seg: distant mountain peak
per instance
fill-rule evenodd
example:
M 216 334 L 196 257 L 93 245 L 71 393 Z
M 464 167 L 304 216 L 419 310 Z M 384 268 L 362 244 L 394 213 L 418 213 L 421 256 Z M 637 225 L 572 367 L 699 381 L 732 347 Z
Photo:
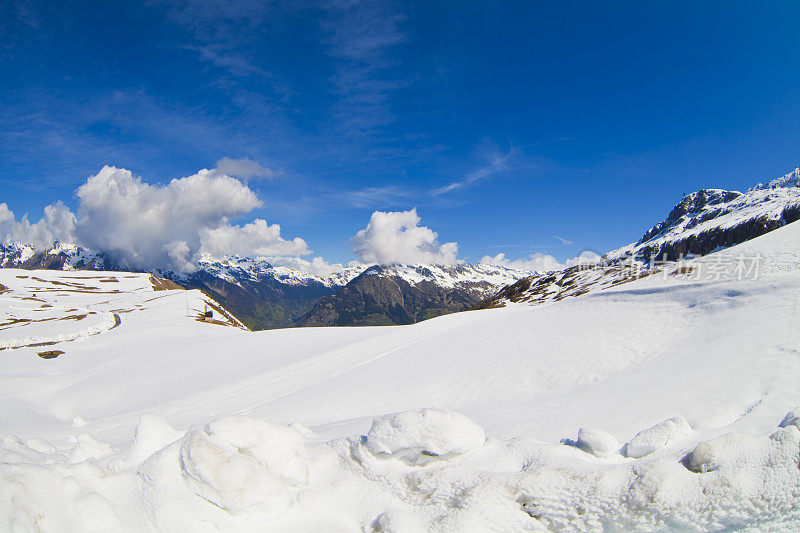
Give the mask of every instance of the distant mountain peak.
M 765 184 L 759 183 L 754 189 L 768 189 L 781 188 L 800 187 L 800 167 L 796 167 L 794 170 L 781 177 L 771 180 Z
M 765 184 L 759 184 L 744 193 L 719 189 L 703 189 L 687 195 L 672 209 L 666 219 L 649 229 L 639 241 L 608 253 L 605 257 L 608 262 L 630 257 L 648 261 L 654 258 L 674 260 L 687 255 L 704 255 L 718 249 L 730 247 L 768 232 L 800 218 L 800 168 Z

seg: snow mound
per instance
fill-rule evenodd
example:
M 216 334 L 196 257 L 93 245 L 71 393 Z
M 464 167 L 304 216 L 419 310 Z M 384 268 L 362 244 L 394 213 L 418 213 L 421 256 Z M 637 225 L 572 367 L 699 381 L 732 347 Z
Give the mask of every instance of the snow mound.
M 389 456 L 400 459 L 410 464 L 423 464 L 431 460 L 446 458 L 462 454 L 482 446 L 485 441 L 484 429 L 463 415 L 451 411 L 439 409 L 420 409 L 381 416 L 375 419 L 366 437 L 366 448 L 376 456 Z
M 691 434 L 692 428 L 686 420 L 682 417 L 673 417 L 638 433 L 627 445 L 626 450 L 627 457 L 634 458 L 641 458 L 657 451 Z
M 90 459 L 101 459 L 112 455 L 113 451 L 110 445 L 99 441 L 92 436 L 86 433 L 82 433 L 76 436 L 71 437 L 70 441 L 74 445 L 69 458 L 71 463 L 78 463 L 86 461 Z
M 183 476 L 187 483 L 198 496 L 233 514 L 252 510 L 282 512 L 291 504 L 292 494 L 290 489 L 303 486 L 307 478 L 307 469 L 304 458 L 305 448 L 303 437 L 293 429 L 242 416 L 235 416 L 215 420 L 204 427 L 191 430 L 183 440 L 180 453 L 180 462 Z
M 688 454 L 682 460 L 683 465 L 692 472 L 701 474 L 724 469 L 723 476 L 730 477 L 733 473 L 740 483 L 753 484 L 758 476 L 752 471 L 766 467 L 771 468 L 778 454 L 785 455 L 798 445 L 800 438 L 800 432 L 795 426 L 780 429 L 768 437 L 747 435 L 736 432 L 729 433 L 716 438 L 701 442 Z
M 600 458 L 610 457 L 618 453 L 620 449 L 620 445 L 617 439 L 612 435 L 605 431 L 597 429 L 581 428 L 578 434 L 577 447 L 585 452 Z
M 129 467 L 137 467 L 156 452 L 182 437 L 184 433 L 175 430 L 163 416 L 147 414 L 140 417 L 134 433 L 134 437 L 123 465 Z

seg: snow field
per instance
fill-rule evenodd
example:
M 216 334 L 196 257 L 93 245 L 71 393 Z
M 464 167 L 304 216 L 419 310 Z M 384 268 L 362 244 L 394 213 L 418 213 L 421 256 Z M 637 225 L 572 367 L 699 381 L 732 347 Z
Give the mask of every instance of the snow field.
M 35 346 L 3 351 L 4 366 L 0 375 L 0 465 L 0 529 L 12 531 L 348 531 L 731 530 L 791 530 L 800 528 L 800 391 L 800 268 L 800 225 L 793 224 L 742 245 L 747 253 L 763 253 L 765 269 L 757 279 L 699 282 L 683 278 L 654 276 L 599 292 L 535 307 L 525 305 L 446 316 L 408 327 L 291 329 L 256 333 L 199 322 L 185 312 L 193 291 L 152 292 L 142 280 L 117 294 L 62 293 L 88 310 L 143 309 L 125 313 L 120 327 L 67 345 L 67 354 L 51 360 L 38 359 Z M 13 271 L 0 271 L 0 282 L 16 291 Z

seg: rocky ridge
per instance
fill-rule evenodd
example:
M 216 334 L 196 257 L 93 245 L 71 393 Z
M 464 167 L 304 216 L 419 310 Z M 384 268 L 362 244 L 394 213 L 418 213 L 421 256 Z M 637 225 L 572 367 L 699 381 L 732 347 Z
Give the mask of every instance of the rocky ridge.
M 791 172 L 764 184 L 759 184 L 745 192 L 705 189 L 687 195 L 671 210 L 666 219 L 646 231 L 640 240 L 606 254 L 597 262 L 578 265 L 559 271 L 528 276 L 502 289 L 496 294 L 478 304 L 477 309 L 502 307 L 510 303 L 540 304 L 601 290 L 665 271 L 669 275 L 689 274 L 679 261 L 709 254 L 747 241 L 796 221 L 800 219 L 800 167 Z

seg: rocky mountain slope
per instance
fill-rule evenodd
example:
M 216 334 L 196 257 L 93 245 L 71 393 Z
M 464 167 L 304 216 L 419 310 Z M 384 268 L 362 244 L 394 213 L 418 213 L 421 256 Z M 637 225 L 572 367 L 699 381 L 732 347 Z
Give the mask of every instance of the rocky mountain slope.
M 410 324 L 445 314 L 469 309 L 502 286 L 520 279 L 525 273 L 503 267 L 480 265 L 463 264 L 454 266 L 431 265 L 427 266 L 371 266 L 334 294 L 319 299 L 312 310 L 298 322 L 302 326 L 353 326 Z
M 800 218 L 800 169 L 796 168 L 793 172 L 765 184 L 760 184 L 744 193 L 717 189 L 704 189 L 687 195 L 674 207 L 665 220 L 648 230 L 639 241 L 609 253 L 606 257 L 610 262 L 632 257 L 640 261 L 663 260 L 675 261 L 688 255 L 705 255 L 715 250 L 733 246 L 764 234 Z
M 534 275 L 521 279 L 478 304 L 476 309 L 502 307 L 509 303 L 524 302 L 540 304 L 611 287 L 656 274 L 669 275 L 701 275 L 695 265 L 686 265 L 679 261 L 696 256 L 703 256 L 750 240 L 800 219 L 800 168 L 765 184 L 760 184 L 745 192 L 705 189 L 687 195 L 672 209 L 667 218 L 647 231 L 640 240 L 606 254 L 598 263 L 579 265 L 561 271 Z M 752 269 L 752 265 L 739 264 L 730 261 L 725 265 L 718 265 L 717 270 L 724 272 L 735 268 Z
M 264 260 L 236 257 L 216 258 L 204 255 L 199 262 L 199 268 L 192 274 L 181 274 L 173 272 L 159 272 L 162 276 L 178 283 L 187 288 L 199 289 L 221 303 L 246 325 L 253 330 L 271 329 L 296 325 L 297 321 L 311 310 L 319 299 L 333 294 L 367 267 L 365 266 L 346 267 L 324 276 L 314 275 L 286 267 L 277 267 Z
M 315 275 L 284 267 L 276 267 L 258 259 L 203 257 L 196 272 L 186 275 L 169 272 L 159 274 L 188 288 L 201 289 L 226 307 L 251 329 L 270 329 L 280 327 L 391 325 L 408 324 L 449 313 L 468 309 L 500 288 L 521 278 L 527 273 L 503 267 L 467 264 L 452 266 L 389 266 L 359 264 L 335 270 L 326 275 Z

